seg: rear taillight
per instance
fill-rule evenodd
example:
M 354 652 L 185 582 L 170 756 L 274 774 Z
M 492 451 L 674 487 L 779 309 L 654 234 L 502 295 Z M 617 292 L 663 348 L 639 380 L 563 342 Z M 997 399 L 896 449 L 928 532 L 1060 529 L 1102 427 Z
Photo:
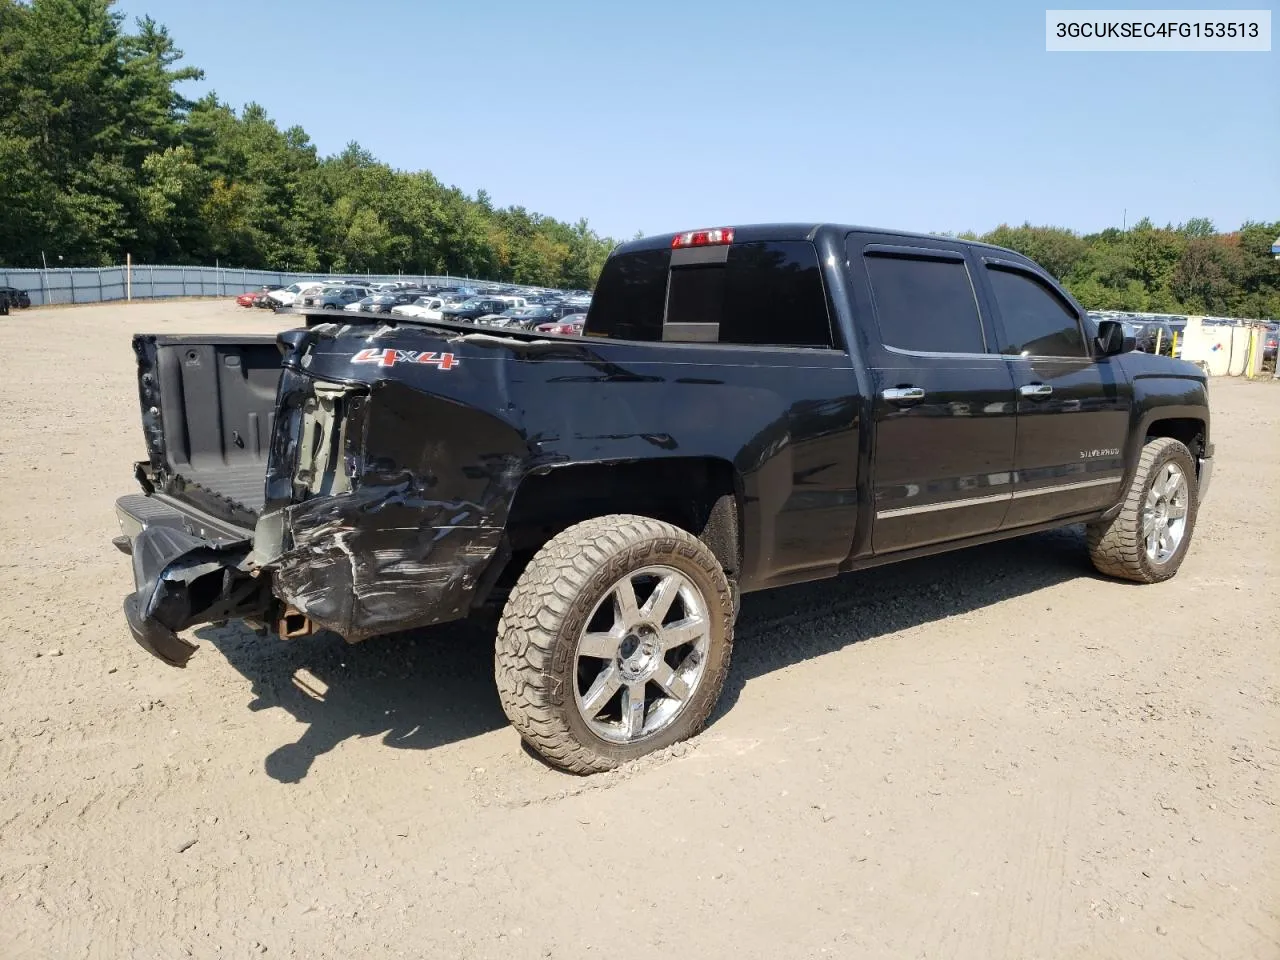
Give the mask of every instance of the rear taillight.
M 730 228 L 714 228 L 716 229 L 698 230 L 675 235 L 671 244 L 673 249 L 692 247 L 731 244 L 734 238 L 734 230 Z

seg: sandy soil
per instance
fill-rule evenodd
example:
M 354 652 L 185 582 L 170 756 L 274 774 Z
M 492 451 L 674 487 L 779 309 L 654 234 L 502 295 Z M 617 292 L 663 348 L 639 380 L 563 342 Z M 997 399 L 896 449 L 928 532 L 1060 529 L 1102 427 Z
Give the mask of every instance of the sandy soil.
M 136 330 L 194 332 L 270 330 L 274 318 L 223 301 L 20 312 L 0 322 L 0 547 L 6 583 L 0 601 L 0 956 L 5 958 L 234 956 L 365 957 L 1104 958 L 1280 958 L 1280 571 L 1280 384 L 1214 382 L 1217 476 L 1190 555 L 1176 581 L 1148 588 L 1106 581 L 1091 573 L 1078 529 L 1038 536 L 745 599 L 727 695 L 707 732 L 688 745 L 609 775 L 582 780 L 552 771 L 521 749 L 495 698 L 488 639 L 461 627 L 346 646 L 331 636 L 287 643 L 228 628 L 202 630 L 203 648 L 185 672 L 169 669 L 132 644 L 119 607 L 132 582 L 127 559 L 112 548 L 114 497 L 132 491 L 131 464 L 142 452 L 129 334 Z

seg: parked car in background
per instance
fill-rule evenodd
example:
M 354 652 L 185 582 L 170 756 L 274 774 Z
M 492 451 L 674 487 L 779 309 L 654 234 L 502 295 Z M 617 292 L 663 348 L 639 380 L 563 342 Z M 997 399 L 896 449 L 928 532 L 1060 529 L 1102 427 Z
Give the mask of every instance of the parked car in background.
M 270 291 L 269 297 L 281 306 L 297 306 L 300 298 L 325 286 L 323 281 L 299 281 L 278 290 Z
M 555 319 L 561 319 L 573 315 L 585 315 L 590 304 L 582 305 L 567 301 L 556 301 L 549 305 L 553 311 Z
M 1280 344 L 1280 323 L 1272 323 L 1268 324 L 1263 336 L 1263 361 L 1276 361 Z
M 514 307 L 497 314 L 484 316 L 476 320 L 479 324 L 503 328 L 532 330 L 539 324 L 553 320 L 554 316 L 549 308 L 539 305 L 530 306 Z
M 394 315 L 429 320 L 440 320 L 440 312 L 447 301 L 438 296 L 420 296 L 415 298 L 409 303 L 393 306 L 390 312 Z
M 1136 340 L 1136 349 L 1143 352 L 1165 356 L 1174 356 L 1174 335 L 1177 329 L 1167 320 L 1141 320 L 1130 324 Z M 1185 320 L 1182 327 L 1185 329 Z
M 558 320 L 540 324 L 536 328 L 537 332 L 570 335 L 581 335 L 586 319 L 586 314 L 570 314 Z
M 361 310 L 374 313 L 390 313 L 396 307 L 410 304 L 420 297 L 420 291 L 393 290 L 388 292 L 376 293 L 349 304 L 344 308 L 349 311 L 357 311 Z
M 445 306 L 441 311 L 441 319 L 456 321 L 473 321 L 488 314 L 499 314 L 507 309 L 507 305 L 501 300 L 488 298 L 472 298 L 461 303 Z
M 295 302 L 294 306 L 300 308 L 311 308 L 342 309 L 349 303 L 372 294 L 371 290 L 364 286 L 356 286 L 336 284 L 327 284 L 315 291 L 304 295 Z
M 25 309 L 31 307 L 31 301 L 27 291 L 10 286 L 2 286 L 0 289 L 0 297 L 4 297 L 10 306 Z
M 313 286 L 298 293 L 295 297 L 292 304 L 296 308 L 303 308 L 318 305 L 319 298 L 331 290 L 336 288 L 330 284 L 320 284 Z
M 273 291 L 281 289 L 279 285 L 265 285 L 257 290 L 244 293 L 235 298 L 238 305 L 246 308 L 250 307 L 263 306 L 262 301 L 270 299 L 269 294 Z
M 368 287 L 336 287 L 319 294 L 312 305 L 319 307 L 323 310 L 341 310 L 350 303 L 354 303 L 370 295 Z

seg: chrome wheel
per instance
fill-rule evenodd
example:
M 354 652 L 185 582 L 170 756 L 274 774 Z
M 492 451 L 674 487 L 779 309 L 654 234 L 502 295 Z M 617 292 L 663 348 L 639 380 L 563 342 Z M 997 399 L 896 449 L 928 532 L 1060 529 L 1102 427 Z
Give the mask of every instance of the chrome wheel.
M 593 610 L 580 635 L 576 648 L 575 697 L 579 713 L 593 733 L 610 742 L 627 743 L 650 737 L 671 726 L 698 689 L 705 673 L 710 639 L 708 611 L 700 591 L 686 575 L 671 567 L 659 565 L 638 569 L 615 582 Z
M 1190 491 L 1188 481 L 1181 467 L 1172 461 L 1160 467 L 1156 477 L 1148 491 L 1142 515 L 1142 530 L 1147 558 L 1153 563 L 1162 564 L 1168 561 L 1177 550 L 1185 535 Z

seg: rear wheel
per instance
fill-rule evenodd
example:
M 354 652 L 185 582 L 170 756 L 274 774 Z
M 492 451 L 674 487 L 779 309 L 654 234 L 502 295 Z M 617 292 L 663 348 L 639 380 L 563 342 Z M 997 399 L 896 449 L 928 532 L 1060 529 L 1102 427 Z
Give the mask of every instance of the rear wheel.
M 505 713 L 527 743 L 552 764 L 580 774 L 601 771 L 685 739 L 702 728 L 719 696 L 729 664 L 735 610 L 732 591 L 718 562 L 704 543 L 681 529 L 643 516 L 613 515 L 574 525 L 547 543 L 527 566 L 508 601 L 499 626 L 495 659 L 497 685 Z
M 1189 449 L 1173 438 L 1156 438 L 1146 442 L 1120 514 L 1109 522 L 1089 525 L 1087 533 L 1090 555 L 1095 568 L 1104 574 L 1143 583 L 1161 582 L 1175 575 L 1187 552 L 1197 516 L 1197 481 L 1194 462 Z

